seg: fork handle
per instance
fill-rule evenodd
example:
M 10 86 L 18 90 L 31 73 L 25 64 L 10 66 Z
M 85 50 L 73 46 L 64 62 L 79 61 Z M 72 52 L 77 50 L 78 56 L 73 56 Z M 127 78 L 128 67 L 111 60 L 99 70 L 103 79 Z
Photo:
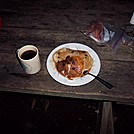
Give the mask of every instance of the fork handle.
M 113 88 L 113 85 L 99 77 L 94 75 L 90 73 L 89 74 L 93 76 L 99 81 L 103 84 L 108 88 L 110 89 Z

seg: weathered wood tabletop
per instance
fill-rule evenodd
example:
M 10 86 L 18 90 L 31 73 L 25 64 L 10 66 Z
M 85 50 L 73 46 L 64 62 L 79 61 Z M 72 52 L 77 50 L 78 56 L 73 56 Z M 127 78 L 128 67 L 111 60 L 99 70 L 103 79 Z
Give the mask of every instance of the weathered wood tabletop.
M 134 2 L 125 0 L 116 0 L 118 1 L 108 0 L 109 1 L 101 0 L 92 1 L 84 0 L 76 0 L 72 1 L 64 0 L 39 0 L 35 1 L 29 0 L 0 0 L 0 16 L 2 19 L 3 24 L 0 30 L 0 91 L 6 91 L 17 92 L 35 94 L 39 94 L 55 96 L 68 97 L 113 101 L 125 102 L 130 103 L 134 103 L 134 46 L 133 44 L 129 46 L 121 45 L 116 51 L 112 49 L 110 45 L 107 45 L 103 47 L 98 46 L 94 41 L 84 36 L 80 31 L 86 28 L 93 19 L 99 19 L 103 22 L 112 25 L 116 26 L 121 27 L 125 25 L 129 25 L 130 18 L 131 18 L 134 6 Z M 101 60 L 101 69 L 99 73 L 100 77 L 106 80 L 115 86 L 111 89 L 107 89 L 106 87 L 96 80 L 94 80 L 86 85 L 74 87 L 70 86 L 66 86 L 59 83 L 54 80 L 49 74 L 47 70 L 46 65 L 47 58 L 50 52 L 55 48 L 60 45 L 69 42 L 75 42 L 84 44 L 92 48 L 99 56 Z M 42 67 L 40 72 L 34 75 L 28 75 L 24 73 L 19 63 L 16 58 L 15 51 L 18 48 L 27 44 L 31 44 L 35 45 L 39 49 Z

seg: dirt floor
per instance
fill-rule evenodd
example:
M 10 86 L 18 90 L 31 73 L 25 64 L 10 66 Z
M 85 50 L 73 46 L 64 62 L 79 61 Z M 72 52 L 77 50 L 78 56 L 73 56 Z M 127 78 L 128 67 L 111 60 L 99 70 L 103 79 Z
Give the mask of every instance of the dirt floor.
M 3 134 L 11 133 L 14 134 L 49 134 L 53 133 L 62 134 L 93 134 L 95 133 L 96 121 L 96 112 L 98 104 L 98 102 L 97 101 L 89 100 L 73 99 L 67 98 L 51 97 L 45 96 L 33 95 L 14 93 L 0 92 L 0 133 Z M 128 134 L 133 133 L 134 111 L 134 106 L 130 106 L 118 104 L 113 103 L 113 107 L 114 119 L 115 134 Z

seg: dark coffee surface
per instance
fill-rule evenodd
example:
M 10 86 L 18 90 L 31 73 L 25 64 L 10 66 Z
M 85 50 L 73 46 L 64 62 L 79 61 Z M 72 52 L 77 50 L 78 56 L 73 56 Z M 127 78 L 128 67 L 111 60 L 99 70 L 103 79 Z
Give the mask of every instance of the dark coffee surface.
M 27 50 L 29 51 L 25 51 L 21 56 L 22 59 L 27 60 L 34 58 L 36 56 L 36 52 L 32 50 Z

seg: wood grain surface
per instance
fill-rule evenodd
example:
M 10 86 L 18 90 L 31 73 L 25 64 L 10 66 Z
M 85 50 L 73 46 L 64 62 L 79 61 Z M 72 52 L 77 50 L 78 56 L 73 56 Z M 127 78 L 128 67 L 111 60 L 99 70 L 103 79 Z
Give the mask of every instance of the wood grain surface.
M 106 1 L 104 0 L 89 1 L 87 0 L 75 0 L 71 1 L 65 0 L 39 0 L 35 1 L 29 0 L 25 1 L 21 0 L 2 0 L 0 3 L 0 16 L 2 19 L 3 24 L 0 30 L 0 90 L 3 91 L 17 92 L 35 94 L 39 94 L 55 96 L 68 97 L 88 99 L 92 99 L 125 102 L 130 103 L 134 103 L 134 44 L 130 45 L 131 46 L 120 45 L 117 50 L 113 50 L 109 44 L 103 47 L 98 46 L 94 41 L 84 36 L 80 31 L 85 29 L 89 24 L 91 20 L 100 19 L 104 23 L 111 25 L 116 26 L 120 28 L 130 24 L 129 23 L 133 10 L 134 2 L 130 1 L 120 0 L 115 1 L 111 0 Z M 114 87 L 110 90 L 108 89 L 96 80 L 95 80 L 85 85 L 77 87 L 66 86 L 59 83 L 54 80 L 48 73 L 46 67 L 46 61 L 49 54 L 53 49 L 62 44 L 69 42 L 75 42 L 82 43 L 90 47 L 96 51 L 99 56 L 101 60 L 101 69 L 99 75 L 101 77 L 114 85 Z M 16 49 L 27 44 L 31 44 L 35 45 L 39 49 L 41 60 L 42 66 L 41 70 L 38 74 L 32 75 L 28 75 L 24 73 L 16 58 L 16 54 L 15 53 Z

